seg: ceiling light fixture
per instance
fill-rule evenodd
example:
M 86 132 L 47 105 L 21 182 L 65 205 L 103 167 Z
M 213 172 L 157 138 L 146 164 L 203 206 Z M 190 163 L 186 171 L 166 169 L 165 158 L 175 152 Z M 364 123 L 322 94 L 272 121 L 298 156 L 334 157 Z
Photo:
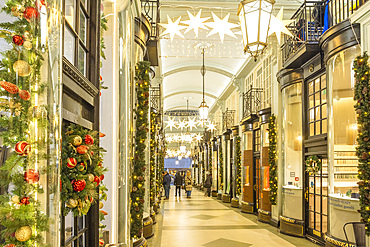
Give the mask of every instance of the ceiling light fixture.
M 198 37 L 198 31 L 199 29 L 203 29 L 208 30 L 208 28 L 206 27 L 204 22 L 208 20 L 210 17 L 201 18 L 201 12 L 202 10 L 200 9 L 196 16 L 194 16 L 188 11 L 187 11 L 189 18 L 189 20 L 183 21 L 181 22 L 189 26 L 187 28 L 185 31 L 185 33 L 189 32 L 190 30 L 194 30 L 195 36 Z
M 221 19 L 216 15 L 212 12 L 213 20 L 215 21 L 206 23 L 204 24 L 212 28 L 212 30 L 208 33 L 207 37 L 208 37 L 217 33 L 218 33 L 221 40 L 221 43 L 223 43 L 225 35 L 231 36 L 232 37 L 237 38 L 231 29 L 234 28 L 238 27 L 238 25 L 233 23 L 228 22 L 228 21 L 230 14 L 229 12 L 223 19 Z
M 209 108 L 206 103 L 205 98 L 205 76 L 206 70 L 204 62 L 205 53 L 205 49 L 209 47 L 210 46 L 204 45 L 206 46 L 200 46 L 198 47 L 202 49 L 203 63 L 203 64 L 201 68 L 201 72 L 203 81 L 203 99 L 199 107 L 200 122 L 201 121 L 207 121 L 208 116 L 208 112 Z
M 275 2 L 274 0 L 244 0 L 239 4 L 238 14 L 240 22 L 243 38 L 244 48 L 244 52 L 249 52 L 256 62 L 257 61 L 257 57 L 262 54 L 267 45 L 267 38 L 268 36 L 272 9 Z
M 172 43 L 174 36 L 177 35 L 182 38 L 184 39 L 184 37 L 182 33 L 179 31 L 185 28 L 187 27 L 179 25 L 181 20 L 181 16 L 174 22 L 172 22 L 171 18 L 167 15 L 168 24 L 161 23 L 157 23 L 167 29 L 160 35 L 162 36 L 168 34 L 170 34 L 170 39 Z

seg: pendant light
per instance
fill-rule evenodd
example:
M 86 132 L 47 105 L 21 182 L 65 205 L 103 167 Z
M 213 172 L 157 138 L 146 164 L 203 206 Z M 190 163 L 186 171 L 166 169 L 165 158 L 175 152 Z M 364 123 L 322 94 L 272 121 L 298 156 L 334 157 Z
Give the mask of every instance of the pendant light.
M 202 51 L 203 59 L 203 64 L 201 68 L 201 72 L 203 80 L 203 99 L 199 107 L 199 109 L 200 121 L 204 122 L 207 121 L 209 108 L 206 103 L 205 100 L 205 77 L 206 69 L 204 64 L 205 48 L 207 47 L 201 47 Z

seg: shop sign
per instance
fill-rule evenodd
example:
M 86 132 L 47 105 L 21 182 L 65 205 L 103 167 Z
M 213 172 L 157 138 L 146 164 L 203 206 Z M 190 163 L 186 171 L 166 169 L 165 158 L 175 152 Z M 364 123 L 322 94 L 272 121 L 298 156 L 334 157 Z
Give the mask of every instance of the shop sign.
M 348 243 L 341 240 L 336 239 L 332 237 L 325 235 L 325 241 L 332 244 L 332 245 L 342 247 L 356 247 L 356 245 L 352 244 L 348 244 Z
M 299 181 L 299 177 L 295 177 L 295 181 Z
M 330 205 L 336 208 L 348 211 L 358 212 L 357 211 L 359 208 L 359 202 L 358 200 L 348 199 L 342 199 L 330 196 L 329 197 L 329 205 Z

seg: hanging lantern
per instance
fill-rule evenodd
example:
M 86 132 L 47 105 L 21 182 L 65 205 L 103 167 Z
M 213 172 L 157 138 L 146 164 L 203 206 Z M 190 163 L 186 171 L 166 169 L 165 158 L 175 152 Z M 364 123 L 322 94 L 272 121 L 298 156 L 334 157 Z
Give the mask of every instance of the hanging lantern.
M 182 153 L 186 153 L 186 147 L 187 146 L 183 145 L 181 146 L 180 147 L 180 152 Z
M 199 109 L 200 121 L 206 121 L 208 117 L 208 114 L 209 108 L 206 103 L 204 99 L 203 100 L 200 106 L 199 105 Z
M 244 52 L 248 52 L 253 56 L 256 62 L 258 56 L 262 54 L 267 45 L 267 40 L 270 23 L 272 9 L 275 2 L 274 0 L 244 0 L 239 4 L 238 14 L 243 36 Z

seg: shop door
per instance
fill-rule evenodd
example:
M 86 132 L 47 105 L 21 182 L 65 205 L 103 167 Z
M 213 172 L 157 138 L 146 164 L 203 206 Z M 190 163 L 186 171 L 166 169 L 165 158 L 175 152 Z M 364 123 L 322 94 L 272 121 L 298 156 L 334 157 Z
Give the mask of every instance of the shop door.
M 235 182 L 234 180 L 236 176 L 235 171 L 234 161 L 234 157 L 233 150 L 234 150 L 233 143 L 234 143 L 232 138 L 230 141 L 230 194 L 231 198 L 234 198 L 235 196 L 235 192 L 234 190 L 235 186 Z
M 253 149 L 254 157 L 253 161 L 254 181 L 253 180 L 254 186 L 254 212 L 258 214 L 258 209 L 260 208 L 261 192 L 261 171 L 260 158 L 261 138 L 261 134 L 260 129 L 256 129 L 255 131 L 254 129 L 254 136 Z
M 320 241 L 324 239 L 324 235 L 327 231 L 328 215 L 328 189 L 327 185 L 328 181 L 327 164 L 327 159 L 321 159 L 322 163 L 322 167 L 320 171 L 316 174 L 310 174 L 306 172 L 306 180 L 309 184 L 306 184 L 305 196 L 306 202 L 306 232 L 312 237 Z

